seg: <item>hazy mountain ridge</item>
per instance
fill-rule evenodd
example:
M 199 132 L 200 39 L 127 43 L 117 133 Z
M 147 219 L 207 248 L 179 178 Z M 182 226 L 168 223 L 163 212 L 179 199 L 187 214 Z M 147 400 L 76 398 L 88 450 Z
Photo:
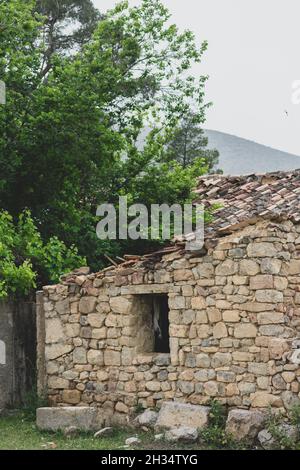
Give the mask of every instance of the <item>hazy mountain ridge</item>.
M 263 173 L 277 171 L 287 171 L 300 168 L 300 156 L 295 155 L 285 152 L 242 138 L 229 134 L 218 131 L 206 129 L 205 133 L 209 141 L 208 148 L 216 148 L 220 154 L 218 168 L 222 169 L 225 175 L 242 175 L 254 173 Z

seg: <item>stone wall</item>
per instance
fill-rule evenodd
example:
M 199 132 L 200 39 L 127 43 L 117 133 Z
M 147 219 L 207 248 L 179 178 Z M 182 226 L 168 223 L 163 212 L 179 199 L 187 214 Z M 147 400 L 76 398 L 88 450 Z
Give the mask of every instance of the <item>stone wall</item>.
M 220 239 L 212 245 L 204 256 L 174 253 L 166 255 L 154 265 L 137 264 L 130 268 L 106 271 L 89 275 L 84 273 L 68 276 L 61 285 L 44 287 L 43 317 L 40 321 L 40 331 L 45 330 L 45 344 L 41 332 L 40 354 L 45 363 L 45 370 L 41 372 L 40 381 L 45 381 L 50 402 L 53 406 L 88 405 L 101 407 L 106 421 L 125 422 L 137 406 L 147 408 L 161 407 L 162 402 L 175 400 L 192 404 L 206 404 L 213 398 L 232 407 L 245 408 L 266 408 L 270 405 L 284 412 L 299 400 L 300 372 L 300 227 L 289 222 L 278 223 L 262 221 Z M 147 329 L 143 317 L 147 312 L 147 302 L 143 302 L 144 295 L 167 293 L 169 298 L 170 354 L 151 353 L 147 339 Z
M 0 408 L 8 406 L 19 406 L 24 399 L 27 393 L 32 391 L 36 382 L 36 327 L 35 306 L 33 303 L 17 302 L 0 302 Z

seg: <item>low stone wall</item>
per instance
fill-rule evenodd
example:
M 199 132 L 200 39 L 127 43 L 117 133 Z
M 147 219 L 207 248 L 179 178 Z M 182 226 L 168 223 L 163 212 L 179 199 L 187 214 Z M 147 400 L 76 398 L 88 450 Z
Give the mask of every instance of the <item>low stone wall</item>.
M 27 393 L 32 391 L 36 383 L 36 327 L 35 304 L 22 302 L 0 302 L 0 408 L 8 406 L 19 406 L 24 399 Z
M 107 421 L 125 422 L 137 407 L 156 408 L 166 401 L 176 401 L 205 405 L 213 398 L 231 407 L 246 408 L 266 408 L 270 405 L 284 412 L 299 401 L 300 371 L 300 227 L 289 222 L 279 223 L 262 221 L 212 243 L 205 256 L 175 253 L 166 255 L 155 263 L 137 264 L 132 267 L 88 275 L 82 274 L 68 276 L 62 284 L 44 287 L 43 310 L 40 320 L 39 362 L 45 365 L 39 380 L 45 384 L 50 403 L 55 406 L 100 406 Z M 170 354 L 151 353 L 147 339 L 147 303 L 144 296 L 163 293 L 168 295 L 169 313 Z

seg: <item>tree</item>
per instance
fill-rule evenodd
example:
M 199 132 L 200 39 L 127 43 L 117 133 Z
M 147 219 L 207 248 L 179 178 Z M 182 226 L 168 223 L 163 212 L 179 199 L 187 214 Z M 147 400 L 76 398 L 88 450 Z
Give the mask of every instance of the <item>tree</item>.
M 25 23 L 31 18 L 31 27 L 26 35 L 14 32 L 20 39 L 20 48 L 11 50 L 9 54 L 3 49 L 4 61 L 26 64 L 21 75 L 11 74 L 9 66 L 2 69 L 7 86 L 7 106 L 0 109 L 0 122 L 2 139 L 0 143 L 0 165 L 1 169 L 0 200 L 3 207 L 16 217 L 26 207 L 30 208 L 45 240 L 55 235 L 68 244 L 74 243 L 82 254 L 86 254 L 94 270 L 100 267 L 104 252 L 110 254 L 119 253 L 131 248 L 127 243 L 102 242 L 96 239 L 96 207 L 103 202 L 117 203 L 119 195 L 128 195 L 130 200 L 148 205 L 155 199 L 156 203 L 187 202 L 197 177 L 208 169 L 205 160 L 201 159 L 185 168 L 171 160 L 166 149 L 179 122 L 191 110 L 191 102 L 198 122 L 203 122 L 207 105 L 204 101 L 204 89 L 206 77 L 195 78 L 188 73 L 194 62 L 200 62 L 207 45 L 196 46 L 193 34 L 189 31 L 179 32 L 175 25 L 170 24 L 168 11 L 159 0 L 142 0 L 140 7 L 130 8 L 126 1 L 120 4 L 100 21 L 90 41 L 77 53 L 70 56 L 54 55 L 52 68 L 44 81 L 41 73 L 46 45 L 39 39 L 42 18 L 33 14 L 36 7 L 34 2 L 25 3 L 18 0 L 12 0 L 15 7 L 10 13 L 14 27 L 23 31 Z M 142 149 L 137 146 L 138 136 L 147 124 L 151 130 Z M 16 11 L 20 17 L 18 23 L 14 22 Z M 0 17 L 2 17 L 3 4 L 0 2 Z M 139 247 L 143 251 L 148 248 L 143 244 Z
M 79 50 L 89 41 L 97 25 L 101 18 L 100 12 L 94 6 L 92 0 L 37 0 L 36 5 L 36 11 L 43 16 L 42 33 L 42 40 L 45 45 L 42 70 L 42 75 L 45 76 L 53 66 L 52 61 L 53 54 L 69 54 Z
M 6 211 L 0 211 L 0 299 L 10 296 L 25 296 L 29 294 L 38 286 L 40 287 L 50 282 L 58 282 L 61 275 L 85 264 L 86 260 L 78 255 L 77 249 L 73 246 L 68 249 L 65 244 L 56 237 L 51 238 L 47 243 L 43 243 L 41 236 L 28 211 L 21 214 L 15 225 L 12 218 Z
M 193 163 L 197 159 L 203 159 L 207 166 L 210 172 L 214 169 L 218 162 L 219 152 L 215 149 L 207 149 L 208 139 L 205 135 L 203 130 L 197 120 L 197 116 L 191 113 L 185 116 L 180 122 L 178 127 L 174 132 L 173 137 L 168 146 L 169 159 L 177 161 L 185 168 Z

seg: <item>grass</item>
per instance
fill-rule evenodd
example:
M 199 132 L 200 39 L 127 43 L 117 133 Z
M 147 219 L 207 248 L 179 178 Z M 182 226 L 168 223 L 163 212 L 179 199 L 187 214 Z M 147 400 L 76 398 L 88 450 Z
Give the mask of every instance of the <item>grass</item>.
M 70 438 L 66 437 L 60 432 L 56 433 L 42 432 L 38 430 L 32 417 L 29 417 L 21 412 L 12 416 L 0 417 L 0 450 L 120 450 L 124 448 L 126 438 L 136 436 L 140 438 L 141 443 L 135 447 L 130 447 L 130 449 L 163 450 L 175 449 L 178 450 L 194 450 L 202 448 L 198 444 L 192 445 L 174 445 L 162 442 L 156 442 L 152 432 L 138 432 L 135 430 L 130 430 L 116 429 L 111 436 L 99 439 L 93 437 L 93 434 L 87 433 L 82 433 L 77 436 Z

